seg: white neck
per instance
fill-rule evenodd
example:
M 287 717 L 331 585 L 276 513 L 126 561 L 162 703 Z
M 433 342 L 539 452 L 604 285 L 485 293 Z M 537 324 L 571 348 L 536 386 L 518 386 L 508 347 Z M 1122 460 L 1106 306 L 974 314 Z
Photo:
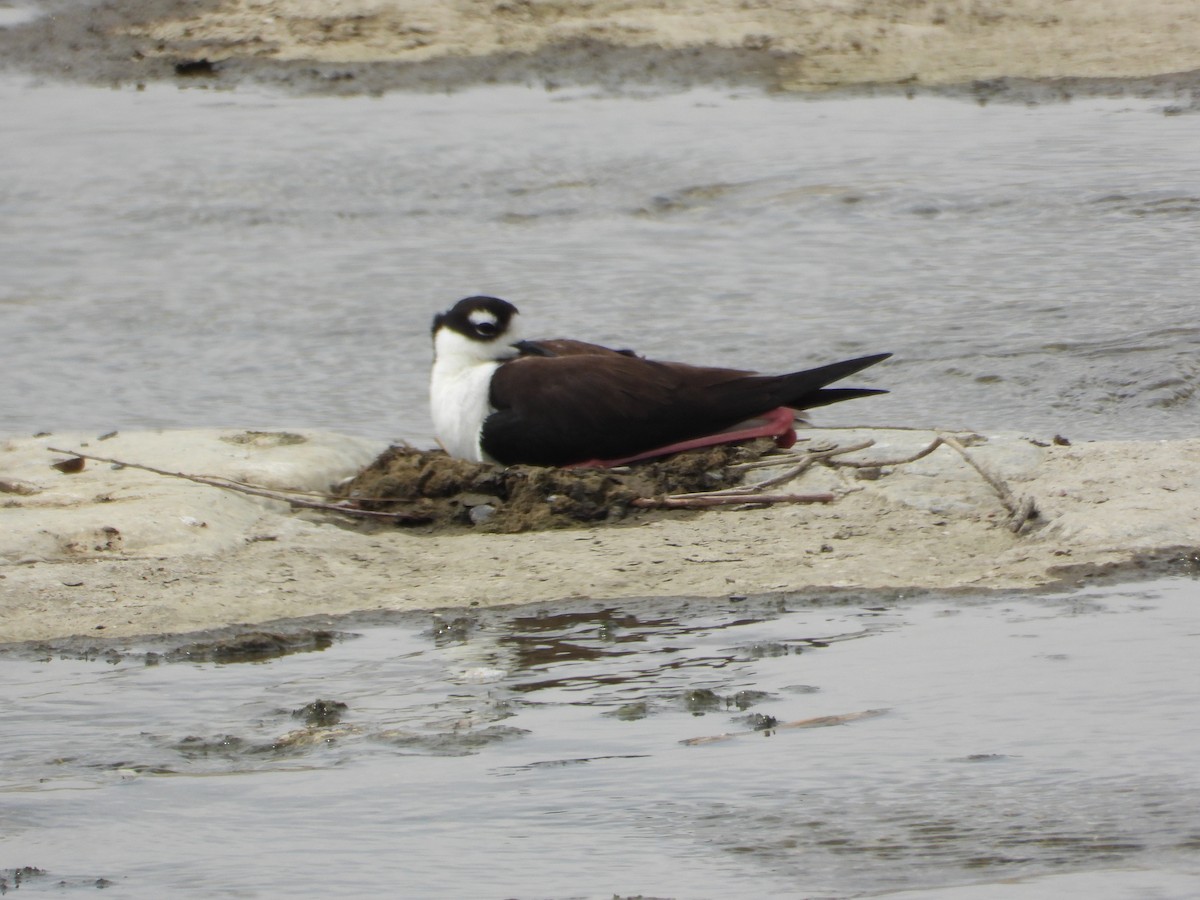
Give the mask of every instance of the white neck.
M 430 393 L 431 411 L 437 438 L 445 450 L 452 456 L 478 462 L 489 461 L 479 444 L 483 422 L 494 410 L 489 401 L 490 383 L 493 374 L 505 359 L 515 357 L 517 353 L 508 338 L 486 343 L 472 340 L 450 329 L 442 328 L 434 336 L 434 361 L 431 374 Z

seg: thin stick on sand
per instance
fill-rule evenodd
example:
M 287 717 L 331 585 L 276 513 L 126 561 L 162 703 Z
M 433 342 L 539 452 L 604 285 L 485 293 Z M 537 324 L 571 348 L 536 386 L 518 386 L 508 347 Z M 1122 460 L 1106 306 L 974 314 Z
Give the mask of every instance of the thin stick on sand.
M 79 451 L 48 447 L 49 452 L 65 454 L 75 457 L 145 471 L 165 477 L 177 478 L 208 486 L 239 493 L 263 497 L 287 503 L 293 507 L 333 512 L 353 517 L 382 519 L 394 521 L 422 521 L 423 517 L 401 512 L 386 512 L 365 510 L 319 501 L 307 499 L 292 492 L 251 486 L 238 481 L 217 476 L 193 475 L 161 469 L 147 465 L 84 453 Z
M 1029 521 L 1037 517 L 1038 513 L 1035 502 L 1030 495 L 1018 499 L 1005 482 L 978 463 L 957 440 L 949 435 L 942 434 L 938 436 L 943 443 L 953 449 L 995 490 L 1003 504 L 1010 514 L 1008 526 L 1014 533 L 1019 533 Z
M 904 458 L 889 460 L 838 460 L 832 465 L 862 468 L 878 468 L 886 466 L 896 466 L 914 462 L 929 455 L 943 445 L 951 448 L 991 486 L 1010 515 L 1007 525 L 1014 533 L 1020 533 L 1028 522 L 1038 517 L 1039 512 L 1032 496 L 1018 498 L 1005 482 L 978 462 L 960 441 L 950 434 L 938 433 L 934 440 L 924 448 Z
M 827 492 L 804 494 L 759 494 L 753 493 L 723 494 L 715 493 L 709 494 L 671 495 L 665 497 L 637 498 L 630 501 L 630 505 L 638 508 L 653 509 L 696 509 L 743 504 L 750 505 L 767 505 L 781 503 L 829 503 L 837 499 L 833 493 Z
M 748 496 L 758 494 L 766 489 L 791 480 L 799 476 L 816 462 L 825 460 L 843 454 L 865 449 L 873 445 L 875 441 L 869 440 L 858 444 L 807 452 L 803 454 L 789 454 L 792 458 L 788 460 L 780 459 L 761 465 L 754 463 L 739 464 L 729 467 L 734 470 L 746 470 L 750 468 L 761 468 L 774 467 L 791 463 L 799 456 L 800 461 L 784 472 L 762 481 L 747 485 L 738 485 L 728 488 L 705 492 L 683 493 L 670 496 L 675 499 L 685 499 L 695 497 L 732 496 Z
M 747 497 L 765 489 L 795 479 L 816 462 L 824 462 L 835 467 L 868 468 L 893 467 L 915 462 L 933 453 L 941 446 L 949 447 L 959 454 L 992 488 L 1009 514 L 1007 527 L 1015 533 L 1020 533 L 1030 521 L 1037 518 L 1039 514 L 1035 501 L 1031 496 L 1017 497 L 1005 482 L 978 462 L 960 441 L 950 434 L 938 432 L 932 442 L 925 447 L 903 458 L 879 460 L 850 460 L 835 458 L 874 445 L 870 440 L 860 443 L 804 453 L 799 463 L 778 475 L 752 485 L 741 485 L 717 491 L 674 495 L 675 500 L 716 496 Z M 796 458 L 791 454 L 781 454 L 756 461 L 735 465 L 730 468 L 744 471 L 788 465 Z

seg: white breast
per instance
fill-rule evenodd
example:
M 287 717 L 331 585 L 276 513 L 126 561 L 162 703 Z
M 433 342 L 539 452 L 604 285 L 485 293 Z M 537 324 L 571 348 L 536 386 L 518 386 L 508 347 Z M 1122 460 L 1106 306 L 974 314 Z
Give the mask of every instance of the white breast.
M 488 461 L 479 446 L 483 421 L 494 411 L 488 402 L 491 377 L 501 363 L 495 362 L 482 363 L 468 367 L 443 365 L 438 362 L 433 367 L 430 390 L 431 411 L 437 438 L 447 452 L 455 457 L 478 462 Z
M 495 411 L 489 401 L 492 376 L 503 363 L 516 357 L 518 352 L 511 344 L 519 340 L 515 313 L 503 335 L 490 340 L 471 339 L 447 327 L 438 328 L 434 335 L 434 358 L 430 388 L 431 411 L 437 439 L 451 456 L 477 462 L 495 462 L 480 447 L 481 430 L 485 419 Z

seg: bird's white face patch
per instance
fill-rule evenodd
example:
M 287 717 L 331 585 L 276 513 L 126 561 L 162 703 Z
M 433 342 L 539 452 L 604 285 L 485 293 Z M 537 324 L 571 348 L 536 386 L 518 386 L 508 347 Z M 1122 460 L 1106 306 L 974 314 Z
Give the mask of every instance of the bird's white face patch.
M 430 389 L 431 409 L 437 436 L 443 446 L 452 456 L 477 461 L 486 460 L 479 442 L 483 421 L 494 411 L 489 402 L 490 379 L 500 364 L 519 355 L 511 343 L 520 339 L 519 318 L 515 313 L 510 319 L 502 338 L 488 341 L 466 336 L 448 328 L 439 328 L 434 335 L 434 359 Z M 483 332 L 490 326 L 498 335 L 499 321 L 493 314 L 477 309 L 467 316 L 471 325 L 477 332 Z
M 490 332 L 494 333 L 498 326 L 498 318 L 493 314 L 484 310 L 475 310 L 469 314 L 468 319 L 478 332 L 485 334 Z
M 519 352 L 511 345 L 521 339 L 518 317 L 514 315 L 510 320 L 508 329 L 501 340 L 483 341 L 465 336 L 447 328 L 440 328 L 434 336 L 434 362 L 447 371 L 468 368 L 482 363 L 507 360 L 516 357 Z M 479 323 L 472 321 L 474 328 L 497 327 L 497 322 L 493 316 L 490 320 Z M 472 317 L 476 315 L 488 316 L 488 313 L 472 313 Z

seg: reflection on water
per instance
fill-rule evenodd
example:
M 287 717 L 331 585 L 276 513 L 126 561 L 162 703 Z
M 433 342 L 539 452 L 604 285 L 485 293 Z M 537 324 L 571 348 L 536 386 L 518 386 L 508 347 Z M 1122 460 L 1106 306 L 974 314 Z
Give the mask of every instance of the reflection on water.
M 170 643 L 9 650 L 1 659 L 0 858 L 24 891 L 119 885 L 123 897 L 401 894 L 426 897 L 843 896 L 972 885 L 1035 898 L 1063 878 L 1094 895 L 1185 897 L 1200 878 L 1200 732 L 1194 712 L 1200 697 L 1200 592 L 1192 579 L 1039 598 L 914 598 L 856 604 L 854 598 L 652 602 L 399 617 L 383 615 L 294 625 L 338 639 L 310 642 L 311 650 L 250 663 L 191 662 Z
M 429 317 L 463 295 L 495 292 L 519 303 L 536 334 L 584 337 L 668 358 L 782 371 L 865 352 L 893 351 L 895 358 L 872 374 L 892 395 L 821 412 L 825 424 L 916 424 L 1090 437 L 1194 436 L 1200 405 L 1200 330 L 1194 317 L 1200 231 L 1200 115 L 1166 115 L 1153 101 L 1097 100 L 1034 108 L 894 97 L 820 101 L 704 91 L 644 100 L 505 88 L 438 96 L 323 98 L 151 87 L 143 92 L 24 85 L 0 80 L 5 127 L 0 149 L 0 245 L 5 261 L 0 307 L 6 341 L 0 372 L 9 389 L 0 435 L 58 429 L 301 425 L 430 443 L 426 403 Z

